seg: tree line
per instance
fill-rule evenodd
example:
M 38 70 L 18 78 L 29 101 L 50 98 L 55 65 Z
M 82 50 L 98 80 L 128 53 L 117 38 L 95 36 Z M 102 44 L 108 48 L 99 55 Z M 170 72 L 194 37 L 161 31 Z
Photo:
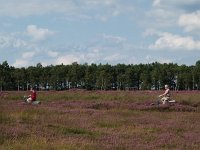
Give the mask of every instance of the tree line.
M 200 90 L 200 60 L 195 63 L 197 64 L 191 66 L 183 65 L 179 65 L 172 63 L 166 64 L 168 63 L 161 64 L 157 62 L 152 63 L 148 64 L 135 64 L 137 65 L 129 64 L 130 65 L 122 64 L 113 65 L 107 64 L 94 64 L 88 65 L 87 63 L 83 64 L 79 64 L 75 62 L 70 65 L 56 65 L 42 66 L 40 62 L 35 66 L 33 66 L 18 68 L 11 66 L 5 61 L 0 64 L 0 90 L 28 90 L 31 86 L 35 86 L 39 90 L 64 90 L 73 88 L 77 88 L 91 90 L 159 90 L 163 88 L 165 84 L 169 85 L 171 89 L 178 90 Z

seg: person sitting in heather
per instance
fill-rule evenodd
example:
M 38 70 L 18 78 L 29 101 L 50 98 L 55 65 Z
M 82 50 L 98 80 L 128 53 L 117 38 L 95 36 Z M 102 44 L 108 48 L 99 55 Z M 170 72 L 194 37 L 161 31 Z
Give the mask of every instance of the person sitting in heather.
M 33 103 L 31 102 L 36 101 L 36 97 L 37 95 L 35 89 L 36 88 L 31 88 L 30 91 L 31 92 L 30 95 L 29 94 L 26 98 L 25 96 L 25 102 L 29 103 Z
M 165 103 L 169 102 L 170 98 L 170 90 L 168 85 L 165 85 L 165 92 L 162 94 L 158 96 L 163 98 L 161 98 L 162 105 L 163 104 L 167 104 Z

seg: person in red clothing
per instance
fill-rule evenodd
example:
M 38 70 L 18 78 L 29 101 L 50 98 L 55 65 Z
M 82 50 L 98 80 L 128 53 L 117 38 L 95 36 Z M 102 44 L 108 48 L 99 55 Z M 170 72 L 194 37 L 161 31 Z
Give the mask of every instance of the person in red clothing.
M 36 101 L 36 97 L 37 95 L 35 89 L 36 88 L 31 88 L 30 90 L 31 94 L 27 97 L 26 96 L 25 102 L 32 103 L 34 101 Z

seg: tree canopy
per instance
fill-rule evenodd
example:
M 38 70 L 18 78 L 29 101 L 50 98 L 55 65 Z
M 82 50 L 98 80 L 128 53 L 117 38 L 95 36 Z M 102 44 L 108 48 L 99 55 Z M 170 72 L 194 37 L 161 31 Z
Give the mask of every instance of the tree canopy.
M 7 61 L 0 63 L 0 90 L 28 90 L 30 86 L 35 86 L 39 90 L 64 90 L 74 88 L 78 88 L 90 90 L 158 90 L 163 88 L 165 84 L 168 84 L 172 89 L 177 90 L 200 90 L 200 60 L 193 66 L 179 65 L 171 63 L 167 64 L 166 63 L 162 64 L 156 62 L 149 64 L 128 64 L 130 65 L 122 64 L 113 65 L 107 64 L 94 64 L 88 65 L 87 63 L 83 64 L 79 64 L 75 62 L 70 65 L 56 65 L 44 66 L 40 63 L 36 64 L 36 66 L 30 66 L 26 68 L 16 68 L 8 65 Z

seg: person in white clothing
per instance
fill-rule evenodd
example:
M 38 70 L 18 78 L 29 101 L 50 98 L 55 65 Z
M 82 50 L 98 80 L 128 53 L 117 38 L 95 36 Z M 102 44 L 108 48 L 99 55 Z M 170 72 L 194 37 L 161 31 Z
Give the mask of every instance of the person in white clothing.
M 162 99 L 161 100 L 162 104 L 167 104 L 169 102 L 170 98 L 170 90 L 168 85 L 165 85 L 165 92 L 162 94 L 158 96 Z

